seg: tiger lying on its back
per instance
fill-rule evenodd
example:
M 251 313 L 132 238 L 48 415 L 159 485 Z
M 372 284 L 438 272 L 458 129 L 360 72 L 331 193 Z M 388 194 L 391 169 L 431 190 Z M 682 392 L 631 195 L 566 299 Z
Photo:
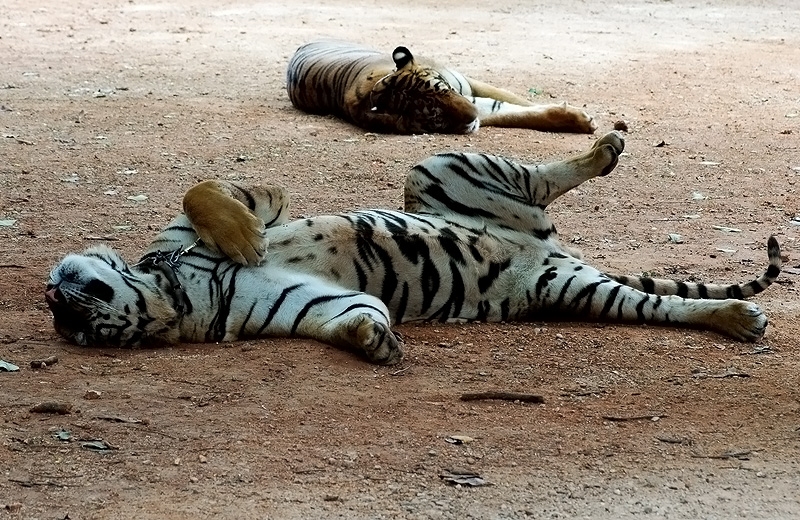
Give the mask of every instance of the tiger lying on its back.
M 500 157 L 477 154 L 450 153 L 433 156 L 412 169 L 405 185 L 405 212 L 385 210 L 360 211 L 288 221 L 288 195 L 281 187 L 247 188 L 225 181 L 204 181 L 186 192 L 183 215 L 178 216 L 155 240 L 139 262 L 130 266 L 108 247 L 96 247 L 68 256 L 52 271 L 46 293 L 57 331 L 81 345 L 133 346 L 150 341 L 226 341 L 259 336 L 302 336 L 358 350 L 377 363 L 399 362 L 403 353 L 390 325 L 419 319 L 444 322 L 535 320 L 547 318 L 602 320 L 693 326 L 715 330 L 738 340 L 755 340 L 763 336 L 768 320 L 757 305 L 736 299 L 750 297 L 768 287 L 780 273 L 780 249 L 774 237 L 768 241 L 769 268 L 758 279 L 741 285 L 710 285 L 607 275 L 583 262 L 577 253 L 562 245 L 545 210 L 548 204 L 583 181 L 612 172 L 623 149 L 622 136 L 614 132 L 603 137 L 587 152 L 567 160 L 539 166 L 525 166 Z
M 318 41 L 301 46 L 290 60 L 287 72 L 287 90 L 291 101 L 298 109 L 317 114 L 333 114 L 369 131 L 406 134 L 417 133 L 472 133 L 482 126 L 515 127 L 560 132 L 593 133 L 597 126 L 585 111 L 565 104 L 536 105 L 507 91 L 467 77 L 454 70 L 439 66 L 430 60 L 414 57 L 406 47 L 397 47 L 391 56 L 350 43 L 337 41 Z

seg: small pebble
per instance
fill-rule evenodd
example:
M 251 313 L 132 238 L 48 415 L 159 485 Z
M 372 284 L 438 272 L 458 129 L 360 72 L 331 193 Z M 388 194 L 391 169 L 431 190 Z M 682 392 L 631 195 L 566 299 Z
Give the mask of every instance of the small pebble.
M 94 390 L 88 390 L 84 395 L 84 399 L 91 400 L 93 400 L 100 399 L 101 395 L 101 392 Z

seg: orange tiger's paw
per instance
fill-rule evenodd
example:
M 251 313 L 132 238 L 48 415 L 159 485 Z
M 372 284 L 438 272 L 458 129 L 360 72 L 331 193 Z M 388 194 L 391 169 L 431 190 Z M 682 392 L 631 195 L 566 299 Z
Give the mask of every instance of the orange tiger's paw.
M 592 116 L 582 109 L 572 106 L 565 102 L 559 105 L 550 105 L 547 114 L 548 120 L 554 131 L 561 131 L 590 134 L 595 132 L 597 125 Z

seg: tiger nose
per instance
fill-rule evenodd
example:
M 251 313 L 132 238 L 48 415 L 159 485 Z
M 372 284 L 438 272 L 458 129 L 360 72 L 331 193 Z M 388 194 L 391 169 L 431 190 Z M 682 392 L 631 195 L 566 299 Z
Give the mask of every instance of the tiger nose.
M 45 299 L 46 303 L 51 304 L 56 304 L 60 303 L 59 297 L 60 295 L 59 290 L 57 285 L 48 285 L 45 294 Z

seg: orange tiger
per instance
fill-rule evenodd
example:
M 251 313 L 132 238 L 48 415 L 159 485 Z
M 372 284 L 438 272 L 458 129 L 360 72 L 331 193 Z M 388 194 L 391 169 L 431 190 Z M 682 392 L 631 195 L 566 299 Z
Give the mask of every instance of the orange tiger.
M 429 133 L 467 134 L 477 131 L 480 126 L 512 127 L 557 132 L 593 133 L 597 127 L 592 117 L 583 110 L 566 104 L 536 105 L 510 92 L 470 78 L 452 69 L 440 66 L 425 58 L 417 58 L 405 47 L 397 47 L 390 56 L 351 43 L 336 41 L 317 41 L 301 46 L 290 60 L 287 72 L 287 89 L 290 100 L 298 109 L 315 114 L 333 114 L 369 131 L 400 134 Z

